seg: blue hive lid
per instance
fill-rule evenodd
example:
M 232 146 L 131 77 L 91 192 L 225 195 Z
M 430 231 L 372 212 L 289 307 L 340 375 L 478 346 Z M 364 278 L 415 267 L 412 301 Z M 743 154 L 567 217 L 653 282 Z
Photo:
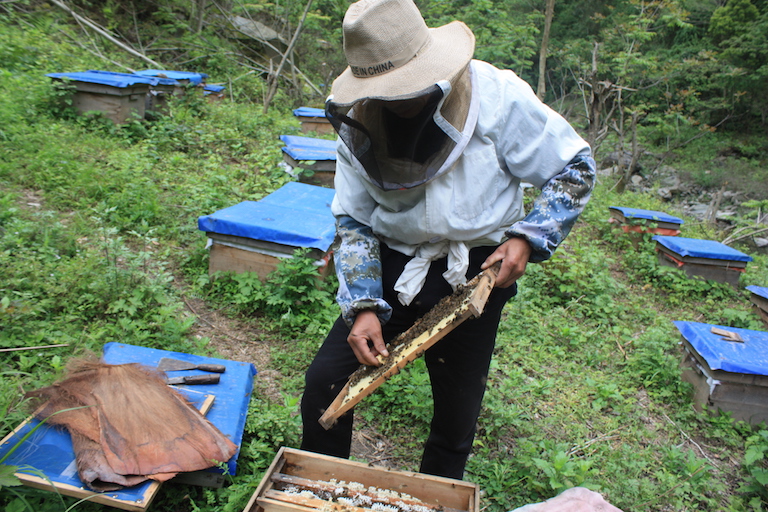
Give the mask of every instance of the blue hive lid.
M 768 299 L 768 287 L 764 287 L 752 285 L 746 287 L 747 290 L 757 295 Z
M 721 370 L 729 372 L 762 375 L 768 375 L 768 332 L 720 326 L 703 323 L 680 321 L 673 322 L 687 342 L 696 350 L 707 363 L 712 370 Z M 723 340 L 721 335 L 710 332 L 713 326 L 737 333 L 743 339 L 743 343 Z
M 204 87 L 204 91 L 205 93 L 218 92 L 224 91 L 226 87 L 222 85 L 208 84 L 207 83 Z
M 312 247 L 326 252 L 335 238 L 335 219 L 331 212 L 331 205 L 335 190 L 296 182 L 292 182 L 259 201 L 246 201 L 218 211 L 213 214 L 199 217 L 198 228 L 202 231 L 247 238 L 297 247 Z
M 142 78 L 151 80 L 150 85 L 164 85 L 173 86 L 178 85 L 177 81 L 172 79 L 166 78 L 150 77 L 128 73 L 114 72 L 99 70 L 88 70 L 87 73 L 97 73 L 107 75 L 113 75 L 117 77 L 127 77 L 138 76 Z
M 649 210 L 625 207 L 610 206 L 609 209 L 620 211 L 626 219 L 645 219 L 660 222 L 666 222 L 680 224 L 684 223 L 683 219 L 670 215 L 664 212 Z
M 324 109 L 308 107 L 300 107 L 293 110 L 293 115 L 297 117 L 325 117 L 325 113 Z
M 657 235 L 652 238 L 663 246 L 677 254 L 684 257 L 694 257 L 710 259 L 715 259 L 746 262 L 752 261 L 752 257 L 717 241 Z
M 149 69 L 147 70 L 141 70 L 136 72 L 136 74 L 147 76 L 155 77 L 162 74 L 171 79 L 178 80 L 188 80 L 192 85 L 197 85 L 203 82 L 208 76 L 206 73 L 189 72 L 182 71 L 164 70 Z
M 84 72 L 49 73 L 45 76 L 58 79 L 66 79 L 74 81 L 99 84 L 119 88 L 125 88 L 139 84 L 151 86 L 156 84 L 152 78 L 129 74 L 119 74 L 87 71 Z
M 336 160 L 336 141 L 307 137 L 287 135 L 281 135 L 280 139 L 287 145 L 281 150 L 298 161 L 321 161 Z

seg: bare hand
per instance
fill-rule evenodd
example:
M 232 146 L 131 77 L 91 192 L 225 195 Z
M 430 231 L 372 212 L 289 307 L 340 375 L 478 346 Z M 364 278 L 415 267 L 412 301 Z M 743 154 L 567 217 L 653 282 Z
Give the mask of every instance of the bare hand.
M 529 243 L 523 238 L 516 237 L 508 240 L 499 246 L 485 261 L 481 266 L 482 271 L 486 269 L 495 263 L 501 260 L 501 267 L 496 282 L 495 286 L 499 288 L 507 288 L 513 284 L 524 274 L 532 249 Z
M 382 334 L 381 324 L 375 311 L 365 310 L 359 312 L 357 315 L 347 340 L 359 362 L 362 364 L 370 366 L 380 366 L 381 362 L 376 357 L 380 355 L 386 357 L 389 355 Z

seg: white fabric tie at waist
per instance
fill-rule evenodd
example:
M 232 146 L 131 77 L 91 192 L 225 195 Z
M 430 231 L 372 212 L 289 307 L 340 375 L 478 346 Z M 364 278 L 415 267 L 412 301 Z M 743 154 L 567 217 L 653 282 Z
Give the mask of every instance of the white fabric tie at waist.
M 418 247 L 413 257 L 404 268 L 396 283 L 394 288 L 398 293 L 398 298 L 402 305 L 409 305 L 422 288 L 426 280 L 429 268 L 432 262 L 447 255 L 447 270 L 442 275 L 454 290 L 459 286 L 466 283 L 466 274 L 469 264 L 469 249 L 464 242 L 444 241 L 436 244 L 425 244 Z

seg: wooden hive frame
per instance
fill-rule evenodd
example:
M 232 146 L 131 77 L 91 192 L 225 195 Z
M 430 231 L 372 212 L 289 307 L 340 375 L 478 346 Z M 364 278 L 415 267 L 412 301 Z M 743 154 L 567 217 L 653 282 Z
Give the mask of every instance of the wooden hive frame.
M 391 470 L 367 464 L 290 448 L 281 447 L 243 512 L 309 512 L 318 511 L 371 512 L 373 503 L 378 503 L 392 510 L 420 512 L 479 512 L 479 487 L 473 483 L 418 473 Z M 351 505 L 348 500 L 356 497 L 365 506 Z
M 360 401 L 374 392 L 378 387 L 395 374 L 471 316 L 477 317 L 481 315 L 496 281 L 500 265 L 496 264 L 478 275 L 450 296 L 443 299 L 429 312 L 406 331 L 395 338 L 390 344 L 388 357 L 384 358 L 380 356 L 381 367 L 372 367 L 363 365 L 351 375 L 347 383 L 319 420 L 320 424 L 327 429 L 331 428 L 340 416 L 350 410 Z M 451 311 L 445 311 L 445 307 L 453 305 Z

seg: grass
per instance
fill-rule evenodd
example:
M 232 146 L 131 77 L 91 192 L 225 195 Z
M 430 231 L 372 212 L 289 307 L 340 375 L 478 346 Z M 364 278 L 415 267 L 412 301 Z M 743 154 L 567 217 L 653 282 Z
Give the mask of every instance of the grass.
M 245 328 L 258 328 L 270 362 L 256 380 L 236 476 L 221 490 L 167 484 L 152 506 L 162 511 L 241 511 L 280 445 L 298 447 L 301 426 L 297 411 L 304 370 L 336 313 L 332 284 L 307 286 L 312 263 L 301 257 L 287 263 L 264 284 L 251 275 L 208 277 L 204 236 L 195 228 L 197 217 L 244 200 L 257 200 L 289 180 L 280 167 L 279 134 L 298 132 L 288 106 L 279 104 L 264 116 L 257 96 L 214 105 L 190 98 L 174 103 L 169 114 L 152 122 L 134 122 L 122 127 L 70 115 L 44 74 L 64 68 L 95 68 L 103 63 L 49 36 L 51 21 L 21 28 L 7 18 L 0 27 L 0 73 L 5 89 L 0 98 L 0 349 L 66 343 L 65 348 L 0 353 L 0 435 L 5 435 L 28 415 L 22 395 L 61 376 L 70 357 L 101 350 L 103 343 L 110 341 L 216 356 L 221 346 L 195 329 L 203 321 L 186 307 L 185 298 L 195 298 Z M 612 179 L 603 177 L 581 220 L 551 261 L 529 267 L 518 296 L 506 306 L 467 479 L 482 486 L 484 508 L 499 512 L 548 497 L 579 484 L 603 492 L 611 503 L 627 511 L 754 511 L 768 507 L 768 430 L 734 422 L 726 415 L 699 414 L 692 406 L 690 386 L 680 380 L 678 335 L 673 320 L 701 321 L 762 330 L 745 292 L 715 283 L 694 281 L 657 263 L 648 237 L 634 244 L 607 222 L 607 206 L 623 204 L 683 215 L 678 205 L 661 202 L 653 193 L 614 193 Z M 397 469 L 416 470 L 430 419 L 430 390 L 423 363 L 418 360 L 357 407 L 358 427 L 393 445 L 387 462 Z M 0 489 L 0 504 L 7 510 L 64 510 L 48 493 L 18 487 Z M 754 256 L 741 283 L 768 285 L 768 255 L 737 245 Z M 682 236 L 724 239 L 722 230 L 687 217 Z M 739 173 L 762 179 L 751 148 L 765 143 L 752 141 L 739 155 Z M 685 161 L 711 156 L 697 145 Z M 102 510 L 98 505 L 81 503 L 77 510 Z M 734 142 L 718 139 L 725 148 Z

